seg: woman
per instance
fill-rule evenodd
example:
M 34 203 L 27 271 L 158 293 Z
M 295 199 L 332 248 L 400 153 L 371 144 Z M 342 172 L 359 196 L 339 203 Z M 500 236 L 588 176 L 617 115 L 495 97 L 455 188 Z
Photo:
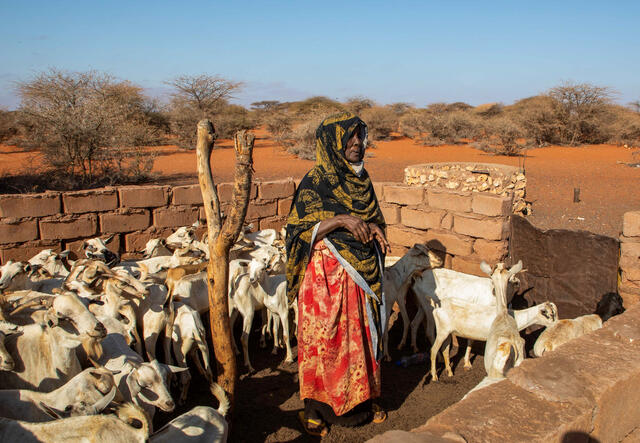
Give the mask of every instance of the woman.
M 384 312 L 382 289 L 382 275 L 384 256 L 390 249 L 384 233 L 385 223 L 370 179 L 362 164 L 367 141 L 367 125 L 351 113 L 342 113 L 325 119 L 316 131 L 316 164 L 301 181 L 296 191 L 287 223 L 287 289 L 290 302 L 297 297 L 299 313 L 298 350 L 300 393 L 306 408 L 299 414 L 306 431 L 314 435 L 326 435 L 329 423 L 351 426 L 359 424 L 372 416 L 375 423 L 386 420 L 386 413 L 370 401 L 380 396 L 381 382 L 379 360 L 381 352 Z

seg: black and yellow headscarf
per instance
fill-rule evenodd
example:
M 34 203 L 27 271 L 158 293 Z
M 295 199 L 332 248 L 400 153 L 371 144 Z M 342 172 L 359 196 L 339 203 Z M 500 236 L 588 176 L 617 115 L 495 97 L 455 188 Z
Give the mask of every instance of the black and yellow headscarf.
M 359 177 L 343 155 L 348 141 L 356 130 L 362 131 L 366 140 L 367 126 L 360 118 L 350 113 L 341 113 L 325 119 L 316 131 L 316 164 L 301 181 L 296 191 L 286 226 L 287 276 L 287 292 L 290 302 L 296 297 L 300 288 L 309 259 L 314 228 L 317 223 L 340 214 L 348 214 L 361 218 L 364 222 L 379 224 L 384 230 L 385 222 L 369 176 L 365 169 Z M 379 262 L 380 257 L 376 254 L 376 248 L 381 251 L 375 240 L 367 244 L 360 243 L 347 229 L 336 229 L 325 236 L 335 247 L 339 253 L 363 278 L 380 301 L 382 301 L 382 273 Z M 380 313 L 377 302 L 372 302 L 374 322 L 380 326 Z

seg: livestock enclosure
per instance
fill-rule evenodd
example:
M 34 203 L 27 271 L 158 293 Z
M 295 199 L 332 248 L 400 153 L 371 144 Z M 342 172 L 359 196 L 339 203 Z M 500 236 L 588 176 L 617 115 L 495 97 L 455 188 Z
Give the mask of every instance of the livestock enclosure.
M 480 275 L 479 262 L 525 261 L 524 304 L 550 299 L 558 304 L 561 317 L 570 317 L 592 311 L 594 300 L 603 293 L 619 291 L 629 311 L 607 323 L 606 327 L 543 359 L 528 359 L 505 380 L 459 403 L 458 400 L 483 377 L 482 357 L 475 358 L 472 371 L 464 373 L 459 365 L 452 379 L 444 378 L 438 385 L 427 380 L 425 366 L 398 367 L 391 363 L 383 363 L 385 406 L 391 413 L 386 424 L 333 430 L 325 441 L 351 441 L 371 438 L 379 442 L 410 438 L 478 441 L 561 441 L 565 435 L 584 442 L 590 436 L 606 441 L 620 441 L 640 425 L 640 416 L 633 411 L 622 410 L 624 404 L 635 404 L 640 363 L 636 340 L 640 335 L 640 306 L 632 306 L 640 295 L 640 213 L 625 213 L 623 234 L 617 239 L 576 231 L 538 231 L 522 218 L 513 215 L 513 198 L 509 196 L 444 189 L 431 189 L 400 183 L 374 183 L 387 223 L 393 255 L 401 256 L 415 243 L 425 243 L 440 252 L 447 268 Z M 178 227 L 205 219 L 198 185 L 166 186 L 114 187 L 88 191 L 0 196 L 0 258 L 3 264 L 10 260 L 25 260 L 44 248 L 79 251 L 85 238 L 115 234 L 108 247 L 126 257 L 138 257 L 147 239 L 166 236 Z M 303 440 L 294 412 L 303 406 L 297 397 L 297 364 L 279 363 L 283 355 L 273 356 L 251 341 L 257 374 L 241 374 L 232 441 L 264 441 Z M 285 221 L 296 185 L 293 179 L 253 183 L 247 221 L 255 229 L 280 228 Z M 203 387 L 204 380 L 196 376 L 189 392 L 189 405 L 211 403 L 211 396 Z M 400 328 L 394 324 L 391 335 L 392 359 L 408 354 L 408 349 L 395 350 Z M 232 184 L 217 185 L 223 208 L 230 203 Z M 156 427 L 175 415 L 157 414 Z M 421 336 L 419 344 L 423 350 L 427 344 Z

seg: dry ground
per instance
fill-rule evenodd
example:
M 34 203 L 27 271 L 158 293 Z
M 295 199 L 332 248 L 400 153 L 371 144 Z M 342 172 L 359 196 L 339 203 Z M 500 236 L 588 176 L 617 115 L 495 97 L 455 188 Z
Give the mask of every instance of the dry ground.
M 524 163 L 528 179 L 527 200 L 533 201 L 533 214 L 529 219 L 536 225 L 543 228 L 585 229 L 596 233 L 617 237 L 621 229 L 623 212 L 640 209 L 640 169 L 624 165 L 633 162 L 632 150 L 609 145 L 595 145 L 575 148 L 553 147 L 529 150 Z M 242 442 L 273 441 L 311 441 L 309 437 L 302 434 L 294 412 L 303 406 L 297 394 L 297 364 L 282 364 L 283 355 L 272 356 L 269 351 L 257 348 L 256 339 L 252 336 L 252 358 L 259 373 L 252 375 L 242 374 L 239 387 L 231 441 Z M 484 376 L 484 370 L 481 356 L 474 361 L 472 372 L 466 372 L 458 367 L 452 380 L 445 377 L 437 384 L 429 381 L 426 365 L 401 368 L 389 363 L 383 364 L 383 406 L 389 410 L 389 419 L 382 425 L 369 424 L 355 429 L 333 428 L 325 441 L 362 441 L 390 429 L 412 429 L 424 423 L 427 419 L 458 400 Z M 465 145 L 432 147 L 424 147 L 404 138 L 379 143 L 368 151 L 366 166 L 374 182 L 402 182 L 404 168 L 409 165 L 440 161 L 472 161 L 519 165 L 523 162 L 522 158 L 489 155 Z M 271 180 L 289 177 L 300 178 L 314 163 L 293 157 L 271 141 L 264 132 L 258 131 L 254 157 L 255 179 Z M 158 153 L 154 169 L 158 183 L 196 183 L 195 153 L 168 146 L 152 149 Z M 24 152 L 14 147 L 0 146 L 0 174 L 14 174 L 31 169 L 41 163 L 37 153 Z M 234 156 L 231 141 L 219 141 L 211 158 L 216 183 L 232 181 Z M 190 393 L 190 405 L 210 403 L 210 396 L 202 383 L 195 378 Z M 580 188 L 581 203 L 573 203 L 573 188 Z M 392 353 L 394 360 L 411 352 L 406 348 Z M 398 324 L 392 330 L 391 343 L 398 343 Z M 160 413 L 156 417 L 157 425 L 167 420 L 170 416 Z M 422 349 L 427 348 L 423 338 Z M 188 408 L 177 409 L 176 414 Z

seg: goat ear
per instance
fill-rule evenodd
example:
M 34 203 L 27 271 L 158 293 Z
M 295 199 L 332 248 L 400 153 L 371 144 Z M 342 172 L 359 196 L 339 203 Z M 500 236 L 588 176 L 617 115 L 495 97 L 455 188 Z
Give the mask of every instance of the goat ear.
M 484 261 L 482 261 L 480 265 L 480 268 L 484 273 L 489 275 L 490 277 L 492 273 L 492 271 L 491 266 L 489 265 Z
M 522 271 L 523 267 L 523 265 L 522 260 L 519 260 L 509 271 L 510 274 L 513 275 L 517 274 L 518 272 Z
M 40 409 L 46 414 L 56 420 L 64 418 L 65 414 L 62 413 L 62 411 L 59 411 L 41 402 L 39 402 L 37 406 Z
M 44 318 L 46 323 L 49 328 L 57 327 L 58 326 L 58 322 L 59 320 L 53 309 L 49 309 L 45 314 Z
M 114 238 L 115 234 L 111 234 L 111 235 L 103 239 L 103 241 L 104 243 L 108 243 Z
M 68 257 L 71 252 L 70 250 L 65 250 L 57 254 L 61 257 L 64 258 Z

